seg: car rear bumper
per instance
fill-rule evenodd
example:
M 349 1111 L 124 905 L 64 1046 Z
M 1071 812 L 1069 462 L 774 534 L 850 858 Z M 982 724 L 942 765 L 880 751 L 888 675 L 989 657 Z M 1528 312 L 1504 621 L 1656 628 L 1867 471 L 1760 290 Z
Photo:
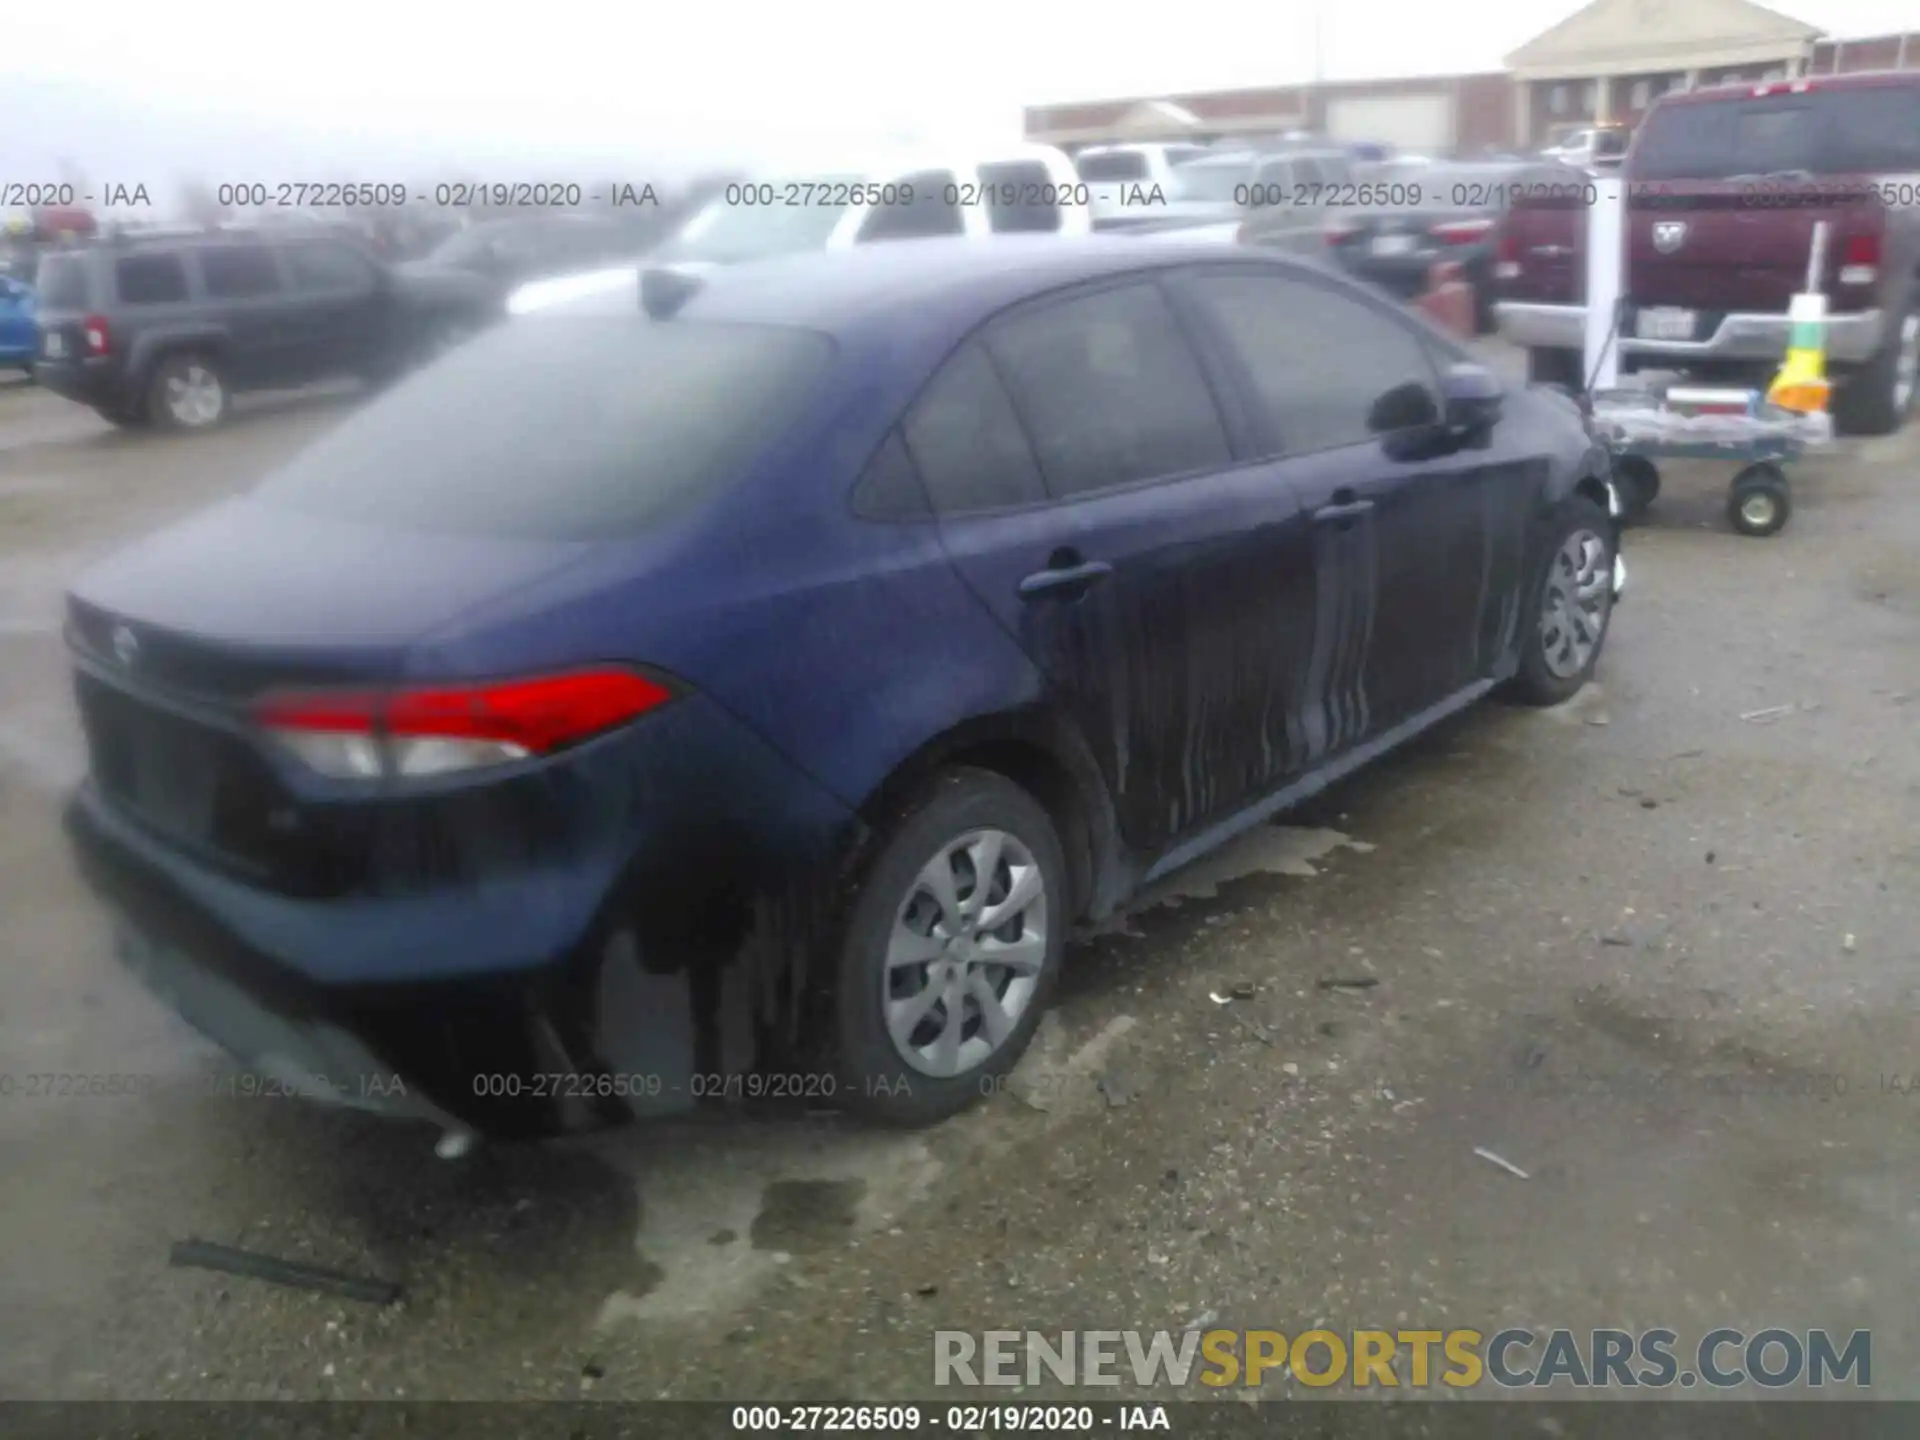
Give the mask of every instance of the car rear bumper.
M 44 388 L 71 400 L 88 405 L 112 405 L 123 399 L 123 376 L 112 356 L 97 359 L 52 361 L 37 359 L 32 362 L 32 372 L 36 381 Z
M 808 1002 L 825 981 L 807 968 L 826 926 L 798 900 L 839 894 L 817 868 L 836 865 L 853 836 L 850 813 L 694 696 L 649 729 L 584 747 L 546 782 L 587 806 L 567 834 L 544 839 L 522 818 L 520 860 L 489 876 L 328 896 L 281 892 L 221 869 L 165 838 L 89 777 L 67 803 L 65 825 L 82 875 L 118 923 L 120 959 L 168 1005 L 280 1094 L 294 1094 L 500 1138 L 536 1138 L 683 1112 L 703 1101 L 832 1104 L 831 1086 L 801 1082 L 817 1039 Z M 715 736 L 723 754 L 673 742 L 677 732 Z M 534 808 L 523 794 L 501 797 L 501 821 Z M 390 822 L 372 840 L 407 850 L 401 830 Z M 638 828 L 604 823 L 632 806 Z M 471 815 L 467 830 L 484 837 L 489 817 Z
M 1677 367 L 1708 361 L 1778 363 L 1786 353 L 1790 327 L 1787 315 L 1733 312 L 1723 316 L 1710 339 L 1694 341 L 1654 341 L 1621 335 L 1617 345 L 1622 356 L 1669 361 Z M 1584 306 L 1502 300 L 1494 307 L 1499 333 L 1506 340 L 1525 349 L 1583 350 L 1587 312 Z M 1884 313 L 1877 309 L 1827 317 L 1826 327 L 1827 357 L 1839 364 L 1864 364 L 1878 352 L 1885 335 Z

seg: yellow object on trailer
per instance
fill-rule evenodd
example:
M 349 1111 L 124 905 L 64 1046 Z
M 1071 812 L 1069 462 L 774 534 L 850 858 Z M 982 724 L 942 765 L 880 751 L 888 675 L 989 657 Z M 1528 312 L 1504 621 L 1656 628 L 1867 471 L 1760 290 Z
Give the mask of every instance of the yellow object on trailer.
M 1806 291 L 1791 297 L 1789 313 L 1789 338 L 1785 360 L 1767 393 L 1767 400 L 1775 406 L 1802 414 L 1825 413 L 1831 398 L 1831 386 L 1826 374 L 1825 357 L 1826 300 L 1821 283 L 1829 224 L 1821 220 L 1814 228 Z

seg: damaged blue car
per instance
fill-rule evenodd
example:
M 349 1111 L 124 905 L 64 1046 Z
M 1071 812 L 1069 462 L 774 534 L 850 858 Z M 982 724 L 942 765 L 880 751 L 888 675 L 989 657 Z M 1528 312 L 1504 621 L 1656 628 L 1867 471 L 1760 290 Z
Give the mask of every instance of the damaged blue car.
M 424 1116 L 460 1136 L 533 1137 L 713 1104 L 782 1103 L 922 1125 L 989 1094 L 1029 1043 L 1066 959 L 1068 929 L 1497 689 L 1532 705 L 1567 700 L 1594 672 L 1624 575 L 1607 456 L 1565 394 L 1506 385 L 1424 321 L 1312 263 L 1148 239 L 1011 238 L 992 245 L 916 240 L 692 275 L 654 268 L 632 290 L 571 300 L 483 334 L 394 386 L 257 486 L 94 567 L 69 592 L 68 632 L 91 767 L 66 816 L 83 871 L 117 916 L 122 955 L 177 1010 L 256 1071 L 319 1098 Z

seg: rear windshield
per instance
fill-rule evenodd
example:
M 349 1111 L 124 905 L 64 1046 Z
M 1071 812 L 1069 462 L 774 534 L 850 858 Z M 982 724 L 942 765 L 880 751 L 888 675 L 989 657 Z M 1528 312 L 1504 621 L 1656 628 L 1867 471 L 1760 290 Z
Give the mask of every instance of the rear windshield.
M 1920 170 L 1920 86 L 1874 86 L 1656 106 L 1644 122 L 1630 162 L 1633 178 L 1718 180 L 1789 175 L 1795 172 L 1818 175 Z
M 45 311 L 82 310 L 91 304 L 88 266 L 84 255 L 52 253 L 42 256 L 37 275 L 37 288 L 40 308 Z
M 655 260 L 727 264 L 773 258 L 824 248 L 850 207 L 852 196 L 867 197 L 858 174 L 822 174 L 757 180 L 728 187 L 699 210 L 680 231 L 653 253 Z M 913 197 L 886 194 L 886 185 L 873 185 L 887 205 L 912 205 Z
M 1114 152 L 1103 154 L 1081 156 L 1075 163 L 1077 172 L 1082 180 L 1095 183 L 1140 180 L 1148 175 L 1148 166 L 1145 156 L 1138 152 Z
M 824 335 L 799 329 L 652 321 L 637 315 L 539 315 L 501 325 L 448 354 L 345 422 L 265 482 L 254 494 L 263 503 L 320 517 L 425 531 L 579 541 L 637 534 L 731 482 L 800 412 L 832 358 L 832 342 Z

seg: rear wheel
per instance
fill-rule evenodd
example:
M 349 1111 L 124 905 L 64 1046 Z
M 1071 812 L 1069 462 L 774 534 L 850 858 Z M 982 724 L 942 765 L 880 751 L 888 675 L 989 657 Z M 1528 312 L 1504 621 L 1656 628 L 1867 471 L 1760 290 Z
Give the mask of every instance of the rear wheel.
M 205 430 L 217 426 L 226 416 L 230 397 L 222 372 L 211 357 L 196 353 L 181 353 L 162 358 L 148 387 L 147 412 L 155 424 L 174 430 Z
M 1912 306 L 1893 328 L 1880 352 L 1841 385 L 1835 403 L 1835 421 L 1840 432 L 1855 435 L 1882 435 L 1898 431 L 1914 409 L 1920 386 L 1920 307 Z
M 1590 680 L 1605 641 L 1613 604 L 1614 552 L 1611 520 L 1592 499 L 1576 495 L 1562 506 L 1545 536 L 1544 553 L 1522 612 L 1523 638 L 1519 668 L 1508 691 L 1519 703 L 1540 706 L 1559 704 L 1573 697 Z
M 1033 796 L 997 773 L 967 767 L 948 772 L 899 813 L 868 872 L 847 925 L 837 975 L 835 1059 L 839 1094 L 849 1110 L 887 1123 L 920 1126 L 954 1115 L 991 1091 L 1013 1067 L 1032 1038 L 1059 972 L 1070 915 L 1065 864 L 1054 824 Z
M 1734 529 L 1742 535 L 1762 538 L 1774 535 L 1786 525 L 1791 514 L 1790 492 L 1786 476 L 1778 467 L 1770 464 L 1755 464 L 1741 471 L 1734 479 L 1727 506 L 1728 518 Z

